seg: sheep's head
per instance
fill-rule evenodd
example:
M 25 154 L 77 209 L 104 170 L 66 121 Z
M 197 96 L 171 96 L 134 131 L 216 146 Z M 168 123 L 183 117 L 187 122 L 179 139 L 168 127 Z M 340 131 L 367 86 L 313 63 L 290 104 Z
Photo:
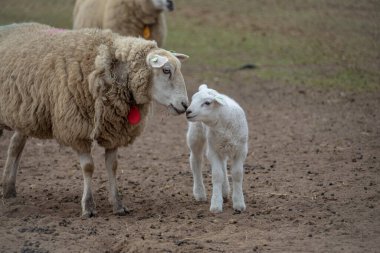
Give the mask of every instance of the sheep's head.
M 172 0 L 150 0 L 155 8 L 156 9 L 162 11 L 173 11 L 174 9 L 174 4 Z
M 162 49 L 157 49 L 148 54 L 147 59 L 147 64 L 153 69 L 152 82 L 152 96 L 154 100 L 163 105 L 168 107 L 169 111 L 173 114 L 178 115 L 184 113 L 188 106 L 188 98 L 185 83 L 181 71 L 181 61 L 187 60 L 188 56 L 183 54 L 172 53 Z
M 217 91 L 208 88 L 206 84 L 201 84 L 199 88 L 198 92 L 193 95 L 191 103 L 186 112 L 186 116 L 188 120 L 193 122 L 198 121 L 206 123 L 209 122 L 213 122 L 217 120 L 219 116 L 218 112 L 221 107 L 226 103 L 222 95 L 220 95 Z

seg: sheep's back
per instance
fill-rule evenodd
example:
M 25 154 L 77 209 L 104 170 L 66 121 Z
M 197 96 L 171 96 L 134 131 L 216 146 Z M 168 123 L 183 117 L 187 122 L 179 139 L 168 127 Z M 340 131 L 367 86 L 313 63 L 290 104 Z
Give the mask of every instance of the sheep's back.
M 20 131 L 26 135 L 39 138 L 56 138 L 60 143 L 71 146 L 76 145 L 81 146 L 73 148 L 81 149 L 90 144 L 89 136 L 92 128 L 93 108 L 93 100 L 88 90 L 87 77 L 92 70 L 97 52 L 97 46 L 101 43 L 108 43 L 104 36 L 97 36 L 96 31 L 92 30 L 77 32 L 56 29 L 48 26 L 36 24 L 20 24 L 0 29 L 0 123 Z

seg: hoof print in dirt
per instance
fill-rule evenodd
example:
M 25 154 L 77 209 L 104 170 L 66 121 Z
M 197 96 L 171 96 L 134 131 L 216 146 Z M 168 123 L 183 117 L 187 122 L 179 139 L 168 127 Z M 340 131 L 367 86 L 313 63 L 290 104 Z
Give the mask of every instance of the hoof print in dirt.
M 122 208 L 117 210 L 113 212 L 115 215 L 121 216 L 125 216 L 129 214 L 130 214 L 131 211 L 128 209 L 124 207 Z

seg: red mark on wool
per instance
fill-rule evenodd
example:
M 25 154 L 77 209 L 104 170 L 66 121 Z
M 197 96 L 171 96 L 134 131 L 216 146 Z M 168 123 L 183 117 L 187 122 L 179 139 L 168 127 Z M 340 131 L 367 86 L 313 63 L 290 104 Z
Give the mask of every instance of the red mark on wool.
M 139 123 L 141 119 L 141 115 L 139 110 L 137 106 L 132 106 L 127 117 L 128 120 L 131 125 L 134 125 Z

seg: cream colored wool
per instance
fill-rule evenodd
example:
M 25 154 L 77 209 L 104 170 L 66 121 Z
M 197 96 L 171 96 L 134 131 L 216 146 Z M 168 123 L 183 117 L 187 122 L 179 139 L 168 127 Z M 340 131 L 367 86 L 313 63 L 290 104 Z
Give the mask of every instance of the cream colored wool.
M 42 138 L 54 138 L 60 143 L 71 147 L 81 153 L 90 152 L 93 138 L 102 146 L 109 149 L 127 145 L 133 142 L 135 138 L 141 134 L 151 101 L 151 70 L 147 67 L 146 58 L 147 54 L 153 50 L 166 51 L 158 49 L 155 42 L 129 37 L 122 37 L 107 30 L 88 29 L 71 31 L 67 30 L 60 30 L 44 25 L 31 23 L 0 27 L 0 96 L 0 128 L 11 128 L 31 137 Z M 128 124 L 127 116 L 132 104 L 137 104 L 141 112 L 142 122 L 137 125 Z
M 125 36 L 143 37 L 144 26 L 148 26 L 151 32 L 151 36 L 149 39 L 155 40 L 160 47 L 162 47 L 165 41 L 167 31 L 165 15 L 162 11 L 156 10 L 150 0 L 77 0 L 75 6 L 73 15 L 74 17 L 74 29 L 94 27 L 99 28 L 108 29 Z

